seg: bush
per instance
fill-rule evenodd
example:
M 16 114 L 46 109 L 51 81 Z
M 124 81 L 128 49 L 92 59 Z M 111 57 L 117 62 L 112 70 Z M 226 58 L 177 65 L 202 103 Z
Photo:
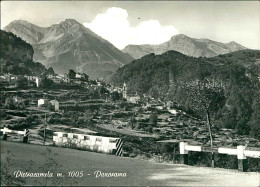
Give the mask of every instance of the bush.
M 250 135 L 255 138 L 259 140 L 260 140 L 260 124 L 259 126 L 260 122 L 260 119 L 259 121 L 253 122 L 251 124 L 251 128 Z

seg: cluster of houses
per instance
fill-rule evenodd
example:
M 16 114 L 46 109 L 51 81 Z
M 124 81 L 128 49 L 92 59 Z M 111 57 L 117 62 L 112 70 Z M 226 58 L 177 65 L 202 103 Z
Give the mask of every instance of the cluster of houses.
M 39 87 L 42 80 L 43 79 L 37 76 L 27 75 L 15 75 L 8 73 L 0 76 L 0 81 L 3 87 L 17 87 L 19 81 L 25 79 L 27 80 L 27 85 L 25 86 L 32 87 Z
M 106 88 L 111 92 L 117 92 L 121 94 L 122 94 L 123 98 L 127 100 L 126 101 L 131 103 L 138 104 L 140 103 L 141 99 L 139 95 L 137 93 L 129 92 L 127 86 L 125 82 L 123 85 L 123 87 L 116 87 L 110 86 L 112 87 Z
M 86 88 L 96 89 L 100 87 L 103 87 L 111 93 L 116 92 L 120 93 L 125 100 L 130 103 L 137 104 L 141 105 L 143 109 L 151 108 L 162 109 L 160 110 L 166 109 L 173 114 L 177 112 L 172 109 L 172 103 L 168 102 L 169 103 L 162 102 L 153 98 L 150 96 L 144 94 L 141 98 L 136 92 L 130 92 L 126 84 L 127 83 L 123 83 L 122 87 L 115 87 L 97 80 L 88 80 L 85 74 L 76 73 L 75 77 L 71 78 L 68 74 L 64 74 L 64 76 L 59 75 L 49 74 L 46 77 L 51 80 L 56 84 L 59 84 L 78 85 L 82 86 Z M 27 75 L 19 75 L 5 74 L 0 76 L 1 85 L 5 83 L 10 86 L 11 85 L 15 86 L 20 79 L 26 79 L 29 87 L 41 87 L 42 78 L 37 76 Z M 54 106 L 55 111 L 59 111 L 59 102 L 56 100 L 38 99 L 38 106 L 45 105 L 43 104 L 49 103 Z
M 75 85 L 81 86 L 85 88 L 91 88 L 96 89 L 104 84 L 101 81 L 97 80 L 88 80 L 88 77 L 83 73 L 76 73 L 75 78 L 70 78 L 68 74 L 64 74 L 63 76 L 59 75 L 55 75 L 51 74 L 47 75 L 47 78 L 53 81 L 53 83 L 58 84 Z
M 90 82 L 84 73 L 76 73 L 75 78 L 69 78 L 68 74 L 61 75 L 49 74 L 46 75 L 46 78 L 50 80 L 55 84 L 59 85 L 60 84 L 64 85 L 64 84 L 73 86 L 74 85 L 83 86 L 81 87 L 87 88 L 94 87 L 98 87 L 102 85 L 102 82 L 97 80 L 92 81 L 91 79 Z M 22 86 L 31 87 L 40 87 L 42 83 L 43 79 L 43 77 L 32 75 L 15 75 L 8 73 L 7 73 L 0 76 L 0 80 L 2 87 L 9 88 L 14 88 L 18 87 L 19 81 L 25 79 L 27 80 L 26 84 L 28 85 L 24 85 Z
M 38 102 L 38 107 L 42 107 L 42 106 L 50 104 L 52 106 L 53 106 L 54 111 L 59 111 L 59 102 L 56 100 L 43 99 L 39 99 Z
M 116 92 L 121 93 L 124 99 L 126 99 L 127 102 L 135 104 L 139 104 L 141 105 L 143 109 L 154 108 L 160 110 L 168 110 L 170 113 L 175 114 L 179 112 L 172 108 L 174 108 L 174 104 L 172 101 L 168 101 L 164 102 L 159 99 L 156 99 L 152 97 L 147 95 L 148 94 L 143 94 L 141 98 L 136 92 L 129 92 L 127 86 L 124 82 L 122 87 L 114 87 L 112 86 L 107 89 L 111 92 Z
M 76 74 L 75 78 L 69 78 L 69 75 L 67 74 L 62 75 L 64 76 L 59 75 L 49 74 L 48 73 L 47 78 L 53 81 L 54 83 L 59 84 L 63 83 L 72 84 L 81 85 L 87 82 L 87 79 L 83 79 L 84 75 L 85 74 L 80 73 L 76 73 Z

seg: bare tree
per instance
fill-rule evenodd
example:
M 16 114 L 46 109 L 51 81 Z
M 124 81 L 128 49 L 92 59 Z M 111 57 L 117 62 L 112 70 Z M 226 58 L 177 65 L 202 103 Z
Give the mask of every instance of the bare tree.
M 196 79 L 196 80 L 188 82 L 183 82 L 180 84 L 183 89 L 186 90 L 187 94 L 192 97 L 192 102 L 189 104 L 191 105 L 193 109 L 202 113 L 206 116 L 207 125 L 209 133 L 210 141 L 211 148 L 213 148 L 213 141 L 212 130 L 211 115 L 210 115 L 212 111 L 216 111 L 223 103 L 225 97 L 224 96 L 224 87 L 222 83 L 218 81 L 214 80 L 207 79 L 201 80 Z M 212 162 L 211 164 L 213 168 L 214 166 L 214 156 L 212 151 Z

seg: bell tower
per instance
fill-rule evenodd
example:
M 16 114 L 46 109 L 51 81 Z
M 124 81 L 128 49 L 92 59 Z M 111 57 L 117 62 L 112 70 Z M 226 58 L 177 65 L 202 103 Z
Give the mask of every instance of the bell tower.
M 123 98 L 127 98 L 127 86 L 125 82 L 124 81 L 122 93 L 123 93 Z

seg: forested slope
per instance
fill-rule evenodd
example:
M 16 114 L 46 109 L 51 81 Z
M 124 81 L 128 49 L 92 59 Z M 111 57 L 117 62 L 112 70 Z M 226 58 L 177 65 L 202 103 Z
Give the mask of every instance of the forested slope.
M 111 79 L 112 83 L 119 86 L 124 82 L 126 82 L 130 90 L 137 91 L 140 95 L 145 93 L 162 100 L 174 101 L 175 105 L 197 116 L 204 117 L 203 113 L 199 109 L 199 103 L 194 104 L 194 95 L 190 89 L 185 89 L 189 85 L 193 85 L 197 82 L 207 83 L 211 89 L 215 89 L 213 85 L 217 84 L 221 85 L 222 95 L 220 103 L 217 107 L 211 109 L 211 113 L 214 124 L 219 126 L 237 129 L 238 133 L 243 134 L 251 134 L 259 138 L 259 125 L 260 119 L 259 108 L 260 83 L 259 79 L 260 75 L 260 51 L 252 50 L 243 50 L 211 58 L 195 58 L 187 56 L 175 51 L 169 51 L 159 55 L 150 54 L 121 68 L 117 72 Z

